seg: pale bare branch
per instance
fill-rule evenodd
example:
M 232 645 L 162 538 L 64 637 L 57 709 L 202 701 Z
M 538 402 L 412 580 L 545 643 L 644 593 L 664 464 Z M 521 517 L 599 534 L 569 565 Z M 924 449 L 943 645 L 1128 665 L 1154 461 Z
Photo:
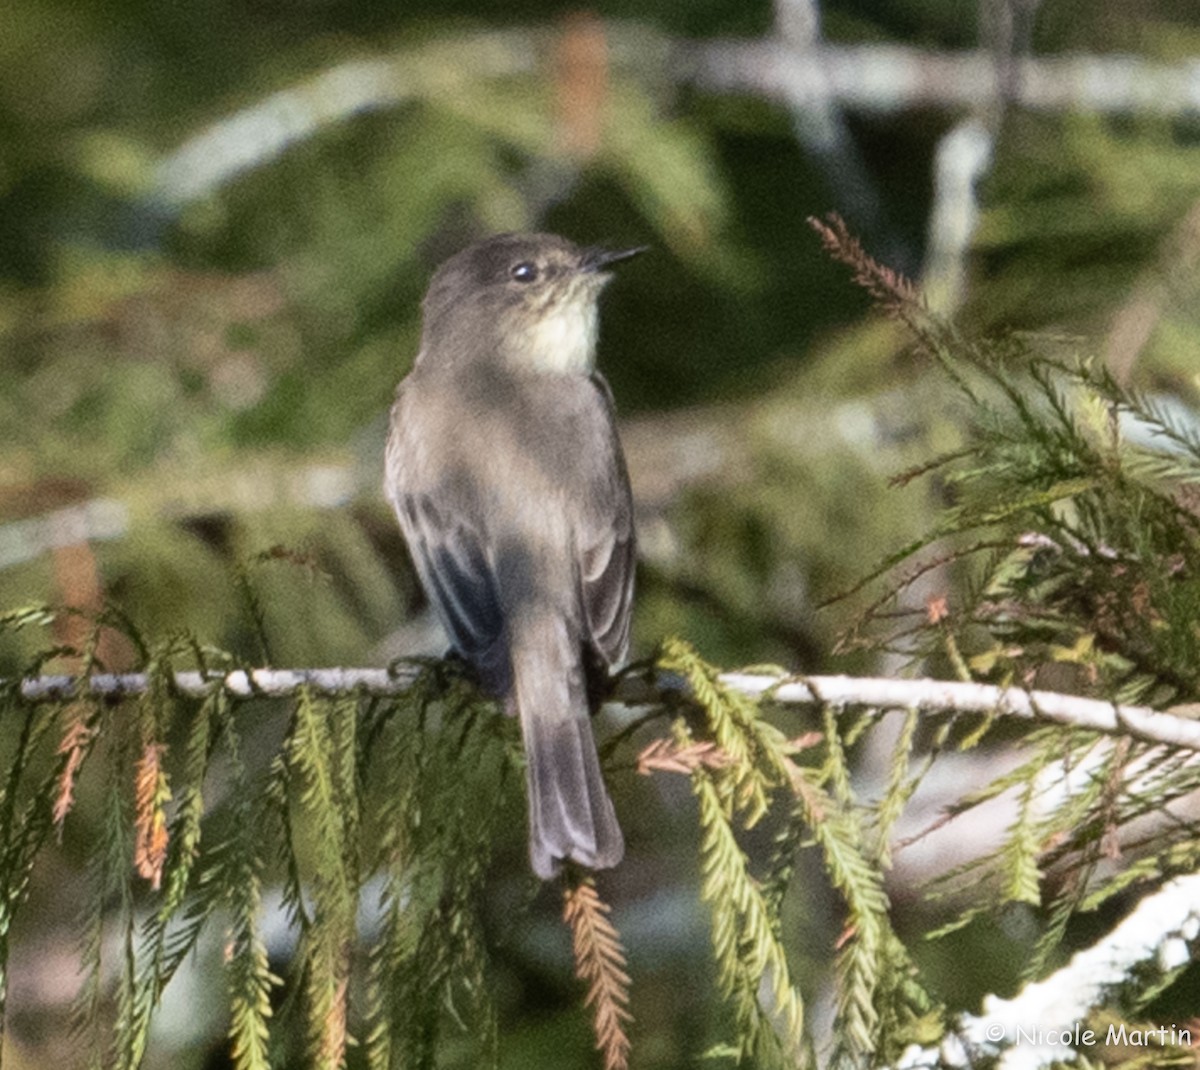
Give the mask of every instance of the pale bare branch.
M 767 695 L 778 704 L 863 708 L 879 712 L 911 708 L 928 713 L 968 712 L 1045 722 L 1114 735 L 1123 735 L 1153 743 L 1200 750 L 1200 722 L 1147 707 L 1126 705 L 1054 692 L 932 679 L 899 679 L 838 676 L 781 676 L 727 673 L 720 678 L 723 685 L 748 695 Z M 422 663 L 403 662 L 389 668 L 263 669 L 222 673 L 176 672 L 172 682 L 179 693 L 199 697 L 221 688 L 236 697 L 282 697 L 307 687 L 323 695 L 398 695 L 405 692 L 423 669 Z M 19 686 L 26 701 L 63 701 L 87 695 L 115 700 L 145 692 L 148 682 L 145 673 L 50 675 L 26 678 Z M 645 684 L 632 679 L 619 688 L 614 701 L 647 702 Z M 668 690 L 681 686 L 673 677 L 663 677 L 656 686 Z

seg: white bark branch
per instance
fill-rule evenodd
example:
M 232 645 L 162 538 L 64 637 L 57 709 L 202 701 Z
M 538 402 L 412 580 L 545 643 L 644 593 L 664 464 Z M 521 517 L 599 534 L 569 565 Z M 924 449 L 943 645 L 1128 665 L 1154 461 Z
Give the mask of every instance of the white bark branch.
M 957 107 L 977 111 L 993 103 L 1001 92 L 994 57 L 986 51 L 952 53 L 931 51 L 899 45 L 823 46 L 814 64 L 799 64 L 785 42 L 770 39 L 750 41 L 716 41 L 693 44 L 694 81 L 703 89 L 721 92 L 747 92 L 781 102 L 836 100 L 844 106 L 871 112 L 891 112 L 918 107 Z M 1200 110 L 1200 58 L 1167 65 L 1131 55 L 1077 55 L 1026 56 L 1016 61 L 1018 77 L 1012 102 L 1031 109 L 1062 112 L 1141 113 L 1162 115 L 1193 114 Z
M 896 1064 L 897 1069 L 969 1067 L 983 1060 L 1004 1070 L 1033 1070 L 1075 1060 L 1077 1053 L 1094 1057 L 1104 1050 L 1124 1044 L 1122 1036 L 1086 1028 L 1087 1014 L 1110 998 L 1140 967 L 1162 977 L 1189 963 L 1200 939 L 1200 874 L 1176 878 L 1142 899 L 1126 918 L 1090 948 L 1080 951 L 1063 967 L 1041 981 L 1029 983 L 1012 999 L 987 996 L 980 1015 L 963 1014 L 937 1049 L 911 1047 Z M 1150 1036 L 1170 1042 L 1191 1040 L 1177 1035 L 1184 1029 L 1172 1023 L 1147 1032 Z
M 155 195 L 166 203 L 176 205 L 208 196 L 239 174 L 270 161 L 292 145 L 314 136 L 320 129 L 363 113 L 394 106 L 410 99 L 451 95 L 467 84 L 526 72 L 536 67 L 537 34 L 516 30 L 491 32 L 463 38 L 449 38 L 390 56 L 346 61 L 290 88 L 280 90 L 206 127 L 161 161 L 155 180 Z
M 784 705 L 826 705 L 838 708 L 853 706 L 883 710 L 916 709 L 925 712 L 972 712 L 1046 722 L 1109 734 L 1126 735 L 1152 743 L 1200 750 L 1200 722 L 1144 707 L 1126 706 L 1060 693 L 928 679 L 911 680 L 833 676 L 772 676 L 729 672 L 720 678 L 726 686 L 748 695 L 767 696 Z M 200 697 L 219 687 L 237 697 L 283 697 L 308 687 L 326 695 L 397 696 L 409 689 L 422 668 L 416 663 L 400 663 L 392 668 L 263 669 L 225 673 L 176 672 L 173 686 L 182 694 Z M 20 693 L 26 701 L 61 701 L 86 694 L 115 700 L 144 692 L 150 683 L 146 674 L 47 675 L 21 680 Z M 617 701 L 645 701 L 646 693 L 634 679 L 617 692 Z M 670 678 L 659 680 L 660 687 L 674 686 Z
M 238 670 L 227 673 L 186 671 L 173 673 L 173 686 L 181 694 L 199 698 L 221 688 L 235 697 L 287 697 L 306 687 L 325 695 L 350 695 L 357 693 L 374 696 L 401 695 L 410 688 L 422 669 L 418 664 L 403 664 L 394 669 L 340 668 L 318 669 L 274 669 Z M 146 673 L 97 674 L 83 675 L 46 675 L 24 679 L 21 683 L 21 696 L 30 701 L 59 701 L 88 695 L 116 700 L 144 693 L 151 682 Z
M 711 92 L 752 94 L 809 114 L 815 123 L 836 107 L 886 113 L 921 107 L 983 109 L 998 100 L 1002 92 L 994 57 L 986 51 L 945 53 L 898 45 L 837 45 L 791 42 L 780 36 L 757 39 L 677 40 L 639 23 L 605 23 L 616 67 L 653 80 L 666 78 Z M 312 137 L 321 129 L 360 114 L 418 99 L 445 100 L 472 83 L 536 72 L 550 34 L 544 29 L 513 29 L 445 39 L 391 55 L 348 61 L 268 96 L 207 126 L 161 160 L 154 183 L 154 195 L 165 204 L 179 205 L 210 195 L 243 172 L 265 164 L 294 144 Z M 1038 110 L 1177 115 L 1200 112 L 1200 58 L 1165 64 L 1131 55 L 1062 55 L 1019 58 L 1011 103 Z
M 965 298 L 968 274 L 968 257 L 980 215 L 977 186 L 991 167 L 995 138 L 993 132 L 976 119 L 970 118 L 958 124 L 941 138 L 935 157 L 934 197 L 927 229 L 927 247 L 921 280 L 921 289 L 927 304 L 941 316 L 952 317 Z
M 856 678 L 840 676 L 792 677 L 777 681 L 769 677 L 730 673 L 722 678 L 730 687 L 752 694 L 768 691 L 777 702 L 804 704 L 818 702 L 836 707 L 856 705 L 886 709 L 916 709 L 927 712 L 979 712 L 1049 722 L 1111 734 L 1123 734 L 1151 742 L 1200 750 L 1200 723 L 1144 707 L 1127 706 L 1054 692 L 997 687 L 992 685 L 925 679 Z
M 881 207 L 879 195 L 845 123 L 838 100 L 827 94 L 818 99 L 808 96 L 788 103 L 797 137 L 822 170 L 830 187 L 837 190 L 844 212 L 858 229 L 878 230 L 881 220 Z M 821 27 L 821 13 L 817 0 L 775 0 L 775 37 L 789 49 L 794 64 L 805 67 L 819 66 L 824 45 Z

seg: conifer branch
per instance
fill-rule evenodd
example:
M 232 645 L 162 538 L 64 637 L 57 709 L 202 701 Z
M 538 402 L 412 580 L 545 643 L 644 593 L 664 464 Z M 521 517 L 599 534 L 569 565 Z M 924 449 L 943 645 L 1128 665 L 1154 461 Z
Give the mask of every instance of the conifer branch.
M 598 1049 L 602 1052 L 605 1070 L 627 1070 L 630 1042 L 624 1026 L 632 1018 L 628 1010 L 630 979 L 626 971 L 626 958 L 619 934 L 609 918 L 610 907 L 599 897 L 593 877 L 588 876 L 576 883 L 568 884 L 564 892 L 564 920 L 571 930 L 576 976 L 589 985 L 584 1005 L 592 1007 Z
M 213 878 L 213 869 L 201 874 L 194 895 L 188 899 L 189 886 L 199 854 L 201 824 L 205 802 L 202 786 L 210 749 L 225 700 L 218 694 L 201 704 L 190 727 L 184 747 L 184 764 L 176 783 L 179 790 L 178 806 L 167 835 L 168 848 L 162 879 L 162 897 L 153 915 L 144 923 L 134 1001 L 128 1028 L 128 1049 L 134 1056 L 134 1066 L 147 1048 L 153 1014 L 167 985 L 196 945 L 202 931 L 220 905 L 224 896 L 219 880 Z
M 692 772 L 692 786 L 698 802 L 701 828 L 702 878 L 701 896 L 713 910 L 712 938 L 722 992 L 733 1005 L 738 1028 L 737 1045 L 740 1060 L 757 1059 L 761 1065 L 809 1065 L 809 1044 L 804 1031 L 804 1003 L 791 979 L 785 951 L 777 931 L 777 917 L 759 882 L 749 873 L 748 860 L 739 846 L 722 795 L 709 770 L 700 767 Z M 676 729 L 682 736 L 687 731 L 681 724 Z
M 687 643 L 673 638 L 663 642 L 660 665 L 663 669 L 682 676 L 690 692 L 704 712 L 714 741 L 731 761 L 715 782 L 731 816 L 734 810 L 741 811 L 744 827 L 751 828 L 766 813 L 773 790 L 791 780 L 791 766 L 787 756 L 787 741 L 780 729 L 758 717 L 758 698 L 726 686 L 715 668 L 703 661 Z M 690 739 L 680 739 L 681 744 L 690 744 Z
M 928 713 L 961 712 L 1013 717 L 1023 720 L 1054 723 L 1089 731 L 1130 736 L 1141 741 L 1200 750 L 1200 722 L 1144 706 L 1125 705 L 1055 692 L 966 682 L 917 679 L 858 678 L 842 676 L 794 676 L 775 679 L 729 672 L 720 678 L 730 688 L 748 694 L 766 694 L 775 704 L 824 704 L 838 709 L 851 706 L 880 711 L 912 709 Z
M 758 701 L 723 685 L 716 670 L 685 643 L 673 638 L 663 644 L 659 665 L 684 677 L 707 722 L 705 728 L 729 761 L 714 768 L 698 762 L 690 771 L 693 792 L 697 798 L 701 831 L 702 897 L 713 911 L 712 937 L 722 990 L 736 1012 L 738 1060 L 755 1059 L 759 1066 L 804 1066 L 812 1064 L 811 1044 L 805 1032 L 803 999 L 792 981 L 780 933 L 777 897 L 768 894 L 750 872 L 749 861 L 736 839 L 735 823 L 749 829 L 766 813 L 774 795 L 790 786 L 796 768 L 789 755 L 791 744 L 777 728 L 759 716 Z M 696 744 L 685 717 L 676 717 L 672 732 L 678 752 L 688 753 Z
M 297 802 L 312 824 L 315 857 L 311 882 L 313 902 L 311 916 L 301 923 L 314 1066 L 322 1070 L 337 1070 L 346 1065 L 348 990 L 356 904 L 357 862 L 353 833 L 357 823 L 357 800 L 354 789 L 352 761 L 354 750 L 352 734 L 356 721 L 353 711 L 314 702 L 310 692 L 302 690 L 296 705 L 292 732 L 285 749 L 298 794 Z M 339 731 L 352 737 L 334 740 Z

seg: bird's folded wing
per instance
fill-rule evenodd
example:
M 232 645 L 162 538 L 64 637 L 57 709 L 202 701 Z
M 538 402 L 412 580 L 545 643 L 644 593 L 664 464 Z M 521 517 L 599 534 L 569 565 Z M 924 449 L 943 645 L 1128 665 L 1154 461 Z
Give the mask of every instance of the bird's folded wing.
M 583 547 L 581 555 L 581 578 L 583 603 L 590 644 L 610 667 L 623 661 L 628 649 L 635 563 L 635 551 L 632 527 L 628 526 L 621 530 L 618 526 L 594 533 L 590 544 Z
M 597 372 L 590 377 L 591 400 L 580 415 L 580 423 L 591 423 L 587 438 L 591 445 L 585 479 L 591 486 L 580 488 L 587 503 L 604 503 L 604 508 L 582 509 L 576 521 L 575 540 L 587 637 L 593 650 L 611 668 L 626 657 L 630 633 L 636 554 L 632 493 L 617 434 L 611 391 L 603 377 Z
M 500 695 L 508 690 L 510 673 L 504 643 L 503 622 L 494 570 L 483 548 L 482 536 L 460 518 L 438 509 L 427 494 L 400 495 L 394 502 L 422 583 L 455 649 L 477 669 L 488 689 Z

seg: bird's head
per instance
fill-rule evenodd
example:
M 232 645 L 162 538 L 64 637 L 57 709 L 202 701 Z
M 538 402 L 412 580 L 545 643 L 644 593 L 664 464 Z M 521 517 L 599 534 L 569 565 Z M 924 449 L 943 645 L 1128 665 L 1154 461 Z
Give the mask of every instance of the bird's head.
M 604 269 L 644 251 L 642 247 L 614 251 L 596 247 L 582 247 L 553 234 L 502 234 L 471 245 L 443 263 L 434 276 L 424 301 L 424 327 L 420 360 L 459 365 L 498 362 L 519 373 L 586 374 L 593 370 L 598 329 L 598 297 L 611 275 Z

